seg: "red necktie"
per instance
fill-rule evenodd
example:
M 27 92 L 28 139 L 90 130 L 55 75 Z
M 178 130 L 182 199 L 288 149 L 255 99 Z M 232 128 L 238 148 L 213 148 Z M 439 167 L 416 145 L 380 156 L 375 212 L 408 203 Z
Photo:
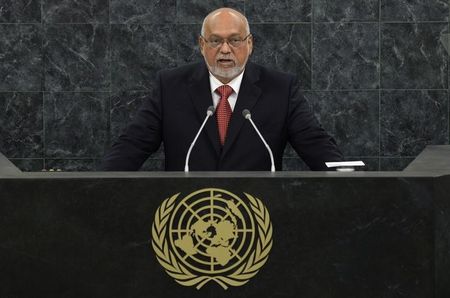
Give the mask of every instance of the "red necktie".
M 217 122 L 220 140 L 222 147 L 224 144 L 228 127 L 232 112 L 231 107 L 228 101 L 228 98 L 234 90 L 230 86 L 226 85 L 222 85 L 216 89 L 216 92 L 220 94 L 220 100 L 217 106 L 216 111 Z

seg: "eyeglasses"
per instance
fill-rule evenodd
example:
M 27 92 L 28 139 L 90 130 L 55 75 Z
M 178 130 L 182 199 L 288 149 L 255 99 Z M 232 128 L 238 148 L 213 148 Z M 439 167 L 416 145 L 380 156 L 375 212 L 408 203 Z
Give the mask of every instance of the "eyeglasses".
M 251 36 L 250 32 L 247 36 L 242 39 L 239 37 L 232 37 L 229 39 L 224 39 L 217 37 L 213 37 L 209 40 L 202 36 L 200 36 L 207 44 L 209 47 L 213 48 L 217 48 L 222 46 L 225 42 L 230 46 L 234 48 L 238 48 L 242 46 L 243 45 L 245 40 Z

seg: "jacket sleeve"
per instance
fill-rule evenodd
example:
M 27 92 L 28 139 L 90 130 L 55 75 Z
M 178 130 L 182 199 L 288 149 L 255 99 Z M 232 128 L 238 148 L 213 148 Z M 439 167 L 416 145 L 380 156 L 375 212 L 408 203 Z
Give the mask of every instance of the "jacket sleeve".
M 291 83 L 287 124 L 288 128 L 288 140 L 297 153 L 305 162 L 309 166 L 311 170 L 328 170 L 324 162 L 331 161 L 341 161 L 343 158 L 342 154 L 338 148 L 335 141 L 321 126 L 314 114 L 307 100 L 301 92 L 296 78 L 293 76 Z
M 162 106 L 161 75 L 157 74 L 157 84 L 151 97 L 146 99 L 131 122 L 113 145 L 110 151 L 106 154 L 101 163 L 100 170 L 107 171 L 137 171 L 145 161 L 153 152 L 157 151 L 161 143 L 162 137 Z

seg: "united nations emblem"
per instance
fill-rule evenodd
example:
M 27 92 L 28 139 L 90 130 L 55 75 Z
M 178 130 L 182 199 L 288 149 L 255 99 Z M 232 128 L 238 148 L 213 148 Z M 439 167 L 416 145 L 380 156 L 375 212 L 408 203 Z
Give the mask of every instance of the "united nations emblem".
M 266 262 L 272 246 L 272 226 L 267 209 L 259 199 L 245 193 L 245 201 L 229 191 L 213 188 L 208 188 L 196 191 L 179 200 L 179 193 L 163 201 L 161 205 L 157 210 L 152 228 L 152 245 L 158 261 L 168 274 L 180 284 L 186 286 L 195 286 L 198 290 L 210 281 L 215 281 L 226 290 L 230 286 L 241 286 L 248 282 L 250 278 L 254 277 Z

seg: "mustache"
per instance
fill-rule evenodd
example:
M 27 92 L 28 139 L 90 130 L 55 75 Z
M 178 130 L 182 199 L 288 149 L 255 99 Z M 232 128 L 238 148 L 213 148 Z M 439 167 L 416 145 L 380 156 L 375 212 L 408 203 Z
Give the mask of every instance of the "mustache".
M 235 57 L 231 55 L 218 55 L 216 58 L 216 60 L 226 59 L 227 60 L 231 60 L 235 61 Z

